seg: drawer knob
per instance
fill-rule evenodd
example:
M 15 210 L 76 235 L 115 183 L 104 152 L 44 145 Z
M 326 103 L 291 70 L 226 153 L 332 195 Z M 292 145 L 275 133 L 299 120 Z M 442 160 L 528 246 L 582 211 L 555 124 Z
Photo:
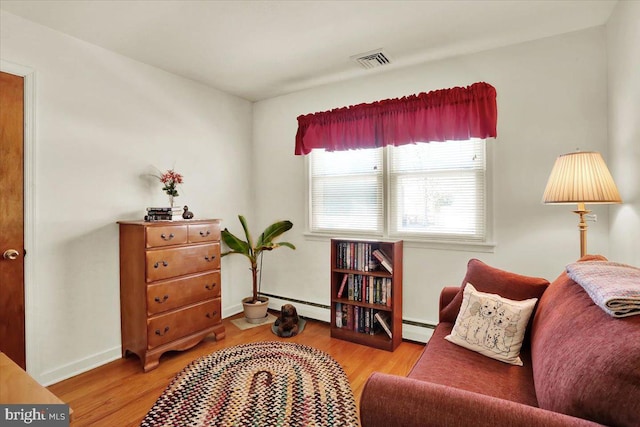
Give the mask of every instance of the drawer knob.
M 169 266 L 168 265 L 168 262 L 167 262 L 163 260 L 163 261 L 158 262 L 154 263 L 154 268 L 158 269 L 160 264 L 161 264 L 165 267 Z
M 170 233 L 168 237 L 163 233 L 162 232 L 161 237 L 162 239 L 166 241 L 172 240 L 175 237 L 173 233 Z
M 216 314 L 217 316 L 217 311 L 213 311 L 212 313 L 206 313 L 206 317 L 210 319 L 215 318 Z
M 169 330 L 170 329 L 169 326 L 166 326 L 163 332 L 158 329 L 155 332 L 156 335 L 160 336 L 164 336 Z
M 154 299 L 155 302 L 160 303 L 164 303 L 170 297 L 167 295 L 163 295 L 165 296 L 161 299 L 160 297 L 156 296 Z
M 211 291 L 212 290 L 215 288 L 217 284 L 215 283 L 211 283 L 213 284 L 206 284 L 205 287 L 206 289 Z
M 217 256 L 213 255 L 210 257 L 205 255 L 204 258 L 207 262 L 209 262 L 213 261 L 216 257 Z
M 198 233 L 202 236 L 200 237 L 206 237 L 210 235 L 210 231 L 208 230 L 207 229 L 205 233 L 205 231 L 201 231 Z

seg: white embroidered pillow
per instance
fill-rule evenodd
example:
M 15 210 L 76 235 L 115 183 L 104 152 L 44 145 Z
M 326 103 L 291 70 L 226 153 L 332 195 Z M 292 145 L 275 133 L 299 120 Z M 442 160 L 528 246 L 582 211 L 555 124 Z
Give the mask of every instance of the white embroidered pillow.
M 520 366 L 524 365 L 519 356 L 528 321 L 538 299 L 534 298 L 521 301 L 510 300 L 497 295 L 478 291 L 468 282 L 463 294 L 463 301 L 451 334 L 446 336 L 446 340 L 489 357 L 508 363 Z

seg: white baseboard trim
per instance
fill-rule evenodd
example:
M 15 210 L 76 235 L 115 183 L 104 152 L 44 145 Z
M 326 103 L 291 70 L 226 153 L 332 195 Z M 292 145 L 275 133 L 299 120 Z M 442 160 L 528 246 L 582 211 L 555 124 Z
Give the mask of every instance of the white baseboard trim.
M 288 303 L 295 305 L 299 315 L 309 318 L 326 322 L 330 322 L 330 309 L 318 306 L 312 303 L 307 304 L 303 301 L 296 300 L 292 302 L 284 297 L 280 298 L 269 295 L 269 308 L 273 310 L 280 311 L 282 305 Z M 425 343 L 429 341 L 433 333 L 433 326 L 420 320 L 405 318 L 402 320 L 409 323 L 403 323 L 403 339 Z
M 433 329 L 409 324 L 403 324 L 403 330 L 402 334 L 404 339 L 418 342 L 427 343 L 431 337 L 433 333 Z
M 293 302 L 288 300 L 270 296 L 269 299 L 269 308 L 280 312 L 283 304 L 293 304 L 296 308 L 298 315 L 309 318 L 326 322 L 329 322 L 330 316 L 330 310 L 325 308 L 309 305 L 302 302 Z
M 232 306 L 228 307 L 222 309 L 222 318 L 225 318 L 233 316 L 239 313 L 243 312 L 243 307 L 241 303 L 239 303 Z
M 121 346 L 117 346 L 107 350 L 41 373 L 37 375 L 33 375 L 36 380 L 45 387 L 72 377 L 121 358 Z M 420 326 L 420 324 L 427 325 L 419 320 L 409 319 L 403 319 L 412 323 L 403 323 L 403 339 L 426 343 L 431 337 L 434 330 L 430 327 Z M 330 310 L 326 308 L 316 306 L 299 301 L 294 302 L 299 315 L 328 323 L 330 318 Z M 280 311 L 282 305 L 292 302 L 287 299 L 269 296 L 269 308 L 273 310 Z M 242 304 L 236 304 L 223 310 L 223 318 L 232 316 L 243 311 Z
M 56 368 L 51 370 L 46 371 L 34 376 L 37 381 L 44 386 L 48 386 L 80 374 L 118 359 L 122 357 L 121 350 L 121 346 L 117 346 L 103 352 L 98 353 Z
M 405 339 L 418 342 L 427 343 L 431 337 L 433 333 L 435 326 L 433 323 L 418 319 L 413 318 L 403 317 L 403 339 Z

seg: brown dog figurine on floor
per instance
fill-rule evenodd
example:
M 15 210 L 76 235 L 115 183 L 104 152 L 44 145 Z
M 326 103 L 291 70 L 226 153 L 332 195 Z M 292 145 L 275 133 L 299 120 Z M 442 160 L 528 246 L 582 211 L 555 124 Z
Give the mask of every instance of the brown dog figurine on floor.
M 295 306 L 290 304 L 286 304 L 281 307 L 281 311 L 280 316 L 276 319 L 275 324 L 277 328 L 277 335 L 283 337 L 292 337 L 298 334 L 298 328 L 299 318 Z

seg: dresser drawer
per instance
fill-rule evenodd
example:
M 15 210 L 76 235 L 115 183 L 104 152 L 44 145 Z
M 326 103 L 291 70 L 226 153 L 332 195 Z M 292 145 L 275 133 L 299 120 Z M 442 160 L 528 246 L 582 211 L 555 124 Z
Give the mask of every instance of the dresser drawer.
M 220 323 L 221 317 L 221 303 L 219 298 L 193 306 L 148 319 L 147 324 L 148 349 L 151 349 Z
M 219 269 L 220 265 L 220 243 L 214 243 L 173 248 L 149 250 L 146 251 L 146 282 L 150 282 L 184 275 L 212 270 Z
M 152 315 L 205 300 L 215 298 L 220 296 L 220 271 L 216 271 L 211 273 L 202 274 L 185 278 L 163 282 L 156 284 L 147 285 L 147 314 Z
M 166 225 L 168 226 L 154 227 L 147 227 L 146 232 L 146 247 L 149 248 L 183 244 L 187 243 L 188 229 L 188 225 L 172 225 L 174 226 Z
M 218 222 L 214 223 L 206 224 L 193 224 L 188 226 L 188 239 L 189 243 L 197 243 L 211 241 L 220 241 L 220 226 Z

